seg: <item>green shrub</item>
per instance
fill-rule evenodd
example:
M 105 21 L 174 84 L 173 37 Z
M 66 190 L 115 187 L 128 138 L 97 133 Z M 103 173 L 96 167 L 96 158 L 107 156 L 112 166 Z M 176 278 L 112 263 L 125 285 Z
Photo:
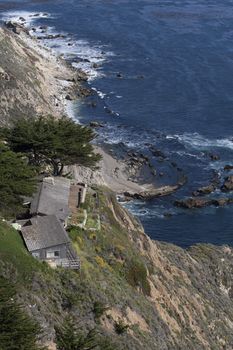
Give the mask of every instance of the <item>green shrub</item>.
M 108 310 L 108 308 L 104 303 L 100 301 L 96 301 L 95 303 L 94 301 L 93 311 L 96 320 L 99 320 L 102 315 Z
M 139 287 L 145 295 L 150 295 L 151 289 L 149 283 L 147 279 L 147 271 L 145 265 L 141 262 L 137 260 L 131 260 L 126 266 L 126 279 L 129 284 L 134 287 L 137 288 Z
M 126 333 L 129 327 L 129 325 L 125 324 L 124 321 L 120 320 L 118 322 L 116 321 L 114 325 L 115 330 L 118 335 L 121 335 L 125 333 L 125 331 Z

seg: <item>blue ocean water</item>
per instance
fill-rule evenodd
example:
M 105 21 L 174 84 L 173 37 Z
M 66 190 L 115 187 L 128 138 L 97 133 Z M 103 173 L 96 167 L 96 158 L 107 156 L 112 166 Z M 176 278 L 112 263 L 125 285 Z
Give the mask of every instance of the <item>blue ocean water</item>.
M 207 242 L 217 244 L 233 244 L 233 206 L 189 211 L 175 208 L 173 204 L 175 199 L 190 195 L 192 191 L 210 182 L 216 170 L 223 179 L 226 175 L 223 170 L 224 165 L 233 164 L 233 0 L 216 1 L 189 0 L 185 1 L 127 0 L 93 0 L 88 2 L 83 0 L 31 1 L 0 1 L 0 10 L 3 17 L 17 16 L 20 10 L 22 16 L 33 21 L 34 26 L 46 24 L 51 32 L 63 32 L 68 34 L 68 38 L 47 42 L 48 45 L 91 73 L 90 86 L 96 90 L 99 94 L 88 99 L 97 103 L 96 109 L 89 106 L 88 100 L 77 105 L 76 116 L 80 121 L 86 123 L 92 120 L 104 121 L 107 125 L 103 130 L 100 139 L 110 144 L 122 142 L 138 150 L 147 152 L 148 143 L 164 151 L 170 160 L 177 163 L 188 177 L 188 182 L 181 190 L 171 196 L 144 202 L 129 203 L 128 207 L 142 222 L 146 231 L 152 238 L 172 242 L 185 247 L 198 242 Z M 218 154 L 220 158 L 217 162 L 210 160 L 209 153 Z M 29 17 L 33 13 L 48 13 L 48 16 Z M 165 182 L 171 180 L 172 168 L 165 176 Z M 172 216 L 164 216 L 168 211 Z M 222 195 L 217 191 L 215 196 Z

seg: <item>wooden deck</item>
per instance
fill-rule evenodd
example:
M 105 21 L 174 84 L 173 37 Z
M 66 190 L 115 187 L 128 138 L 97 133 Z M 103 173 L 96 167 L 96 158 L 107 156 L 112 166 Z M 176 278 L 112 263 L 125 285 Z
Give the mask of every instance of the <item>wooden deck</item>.
M 79 201 L 79 186 L 74 184 L 71 184 L 70 188 L 69 203 L 70 204 L 68 204 L 72 214 L 73 215 L 77 212 Z

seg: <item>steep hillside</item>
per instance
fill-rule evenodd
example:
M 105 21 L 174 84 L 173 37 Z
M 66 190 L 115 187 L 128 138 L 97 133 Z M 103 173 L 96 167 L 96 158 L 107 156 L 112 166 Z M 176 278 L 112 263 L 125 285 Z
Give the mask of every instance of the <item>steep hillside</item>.
M 0 28 L 0 105 L 1 123 L 8 123 L 12 118 L 16 118 L 24 116 L 45 115 L 51 114 L 57 117 L 64 113 L 64 103 L 66 95 L 72 88 L 72 81 L 77 80 L 77 73 L 74 72 L 58 59 L 45 49 L 41 47 L 31 38 L 25 34 L 17 35 L 6 29 Z
M 233 338 L 232 334 L 233 318 L 232 285 L 232 249 L 228 247 L 216 247 L 209 245 L 198 245 L 186 251 L 175 246 L 151 241 L 144 233 L 139 223 L 117 203 L 112 193 L 106 188 L 98 188 L 98 211 L 101 223 L 101 229 L 96 231 L 90 229 L 82 230 L 76 227 L 70 227 L 70 234 L 81 260 L 82 266 L 81 273 L 64 270 L 52 270 L 46 264 L 35 261 L 26 251 L 18 234 L 3 223 L 1 224 L 0 245 L 0 273 L 16 284 L 19 298 L 31 315 L 39 321 L 43 329 L 42 338 L 43 342 L 52 344 L 55 336 L 54 325 L 61 324 L 67 315 L 72 315 L 84 333 L 88 330 L 96 327 L 102 336 L 110 337 L 116 345 L 116 349 L 161 349 L 232 349 Z M 95 198 L 89 193 L 86 210 L 92 214 Z M 122 332 L 117 331 L 123 326 L 130 326 Z

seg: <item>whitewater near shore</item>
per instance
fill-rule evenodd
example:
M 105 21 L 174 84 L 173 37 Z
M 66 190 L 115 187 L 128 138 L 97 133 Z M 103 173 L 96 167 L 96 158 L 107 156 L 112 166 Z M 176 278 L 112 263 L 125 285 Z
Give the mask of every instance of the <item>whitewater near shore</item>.
M 13 29 L 18 28 L 20 34 L 16 34 L 6 29 L 1 29 L 2 36 L 6 35 L 16 53 L 21 54 L 25 56 L 25 63 L 28 67 L 28 76 L 30 81 L 30 66 L 33 59 L 33 65 L 34 73 L 38 82 L 38 87 L 27 100 L 26 110 L 28 105 L 33 106 L 35 115 L 52 115 L 56 118 L 65 115 L 78 121 L 78 111 L 74 111 L 73 105 L 73 101 L 89 93 L 88 89 L 83 87 L 82 83 L 88 79 L 89 75 L 85 72 L 68 64 L 66 60 L 58 56 L 58 54 L 42 44 L 44 43 L 28 33 L 28 28 L 24 31 L 25 26 L 15 20 Z M 101 153 L 102 159 L 97 170 L 93 171 L 84 167 L 76 166 L 68 168 L 67 171 L 71 171 L 76 179 L 91 184 L 105 185 L 118 194 L 128 193 L 133 195 L 138 194 L 144 194 L 146 196 L 152 193 L 156 196 L 163 190 L 165 194 L 176 189 L 171 187 L 161 187 L 157 188 L 152 182 L 130 178 L 129 164 L 126 162 L 114 156 L 114 152 L 110 152 L 100 146 L 95 146 L 96 152 Z M 23 112 L 20 103 L 25 100 L 24 95 L 24 89 L 21 90 L 13 93 L 19 94 L 18 98 L 21 102 L 16 103 L 19 113 Z M 9 107 L 1 103 L 1 108 L 6 115 L 9 111 Z M 15 72 L 14 79 L 20 83 L 20 79 Z M 139 163 L 138 168 L 143 165 Z

